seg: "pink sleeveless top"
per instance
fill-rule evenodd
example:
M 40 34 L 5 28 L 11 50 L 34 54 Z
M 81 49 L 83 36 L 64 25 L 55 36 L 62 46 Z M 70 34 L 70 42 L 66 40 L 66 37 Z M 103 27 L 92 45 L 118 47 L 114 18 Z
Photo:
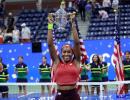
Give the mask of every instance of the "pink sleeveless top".
M 55 71 L 54 72 L 55 76 L 54 74 L 55 82 L 59 85 L 69 85 L 76 84 L 76 83 L 79 79 L 80 70 L 79 70 L 77 66 L 76 68 L 76 64 L 75 66 L 74 61 L 72 62 L 67 63 L 67 64 L 62 62 L 61 60 L 57 67 Z

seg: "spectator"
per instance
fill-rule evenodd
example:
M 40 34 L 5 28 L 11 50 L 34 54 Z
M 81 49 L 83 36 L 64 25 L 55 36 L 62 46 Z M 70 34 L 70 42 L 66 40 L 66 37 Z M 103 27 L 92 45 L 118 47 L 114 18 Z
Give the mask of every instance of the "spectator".
M 109 0 L 103 0 L 102 7 L 103 5 L 104 10 L 105 10 L 109 13 L 110 8 L 111 4 L 111 1 Z
M 29 27 L 27 27 L 25 23 L 22 23 L 21 26 L 22 27 L 21 34 L 21 40 L 23 43 L 28 42 L 30 42 L 31 36 L 31 31 Z
M 118 9 L 119 1 L 120 0 L 113 0 L 112 5 L 113 9 L 116 10 Z
M 5 0 L 1 0 L 0 3 L 0 11 L 4 12 L 5 8 Z
M 4 34 L 4 43 L 12 43 L 12 31 L 11 30 L 7 30 L 6 28 L 6 32 Z
M 85 12 L 86 0 L 80 0 L 78 4 L 79 11 L 81 18 L 81 20 L 85 21 Z
M 75 0 L 72 0 L 72 4 L 73 8 L 77 13 L 78 11 L 77 2 L 79 1 Z
M 98 17 L 99 17 L 99 11 L 101 8 L 101 7 L 100 3 L 96 2 L 97 3 L 93 3 L 93 7 L 92 11 L 95 16 Z
M 7 20 L 7 31 L 8 31 L 12 32 L 14 28 L 14 24 L 15 20 L 11 12 L 9 12 Z
M 92 3 L 90 2 L 88 2 L 85 7 L 86 11 L 87 15 L 86 13 L 87 17 L 87 20 L 90 20 L 90 18 L 92 10 Z
M 3 43 L 3 30 L 1 26 L 0 29 L 0 43 Z
M 42 0 L 36 0 L 36 6 L 38 11 L 42 11 Z
M 62 1 L 60 7 L 60 8 L 65 9 L 66 7 L 66 2 L 64 1 Z
M 0 0 L 0 19 L 2 22 L 2 24 L 4 24 L 4 20 L 5 10 L 5 0 Z
M 16 28 L 18 27 L 14 26 L 13 34 L 12 38 L 13 36 L 13 43 L 19 43 L 20 35 L 20 31 Z
M 78 11 L 78 2 L 80 1 L 76 0 L 72 0 L 72 2 L 74 6 L 74 7 L 76 10 L 77 13 Z
M 99 16 L 100 16 L 102 20 L 107 19 L 109 17 L 107 12 L 104 10 L 100 10 L 99 12 Z
M 69 2 L 68 5 L 67 11 L 70 12 L 74 12 L 75 11 L 76 13 L 76 9 L 74 7 L 72 2 Z

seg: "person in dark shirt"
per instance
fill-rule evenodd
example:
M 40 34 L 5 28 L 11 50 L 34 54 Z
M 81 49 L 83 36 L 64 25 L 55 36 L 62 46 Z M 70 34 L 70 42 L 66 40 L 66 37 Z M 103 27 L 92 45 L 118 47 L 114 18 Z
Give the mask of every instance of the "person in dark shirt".
M 125 81 L 129 81 L 130 79 L 130 51 L 126 51 L 125 54 L 125 59 L 123 60 L 124 74 L 124 79 Z M 127 94 L 130 87 L 130 84 L 125 84 L 125 93 Z
M 14 29 L 14 24 L 15 20 L 13 16 L 12 12 L 9 12 L 7 20 L 7 32 L 12 32 Z
M 4 71 L 4 65 L 3 67 L 2 63 L 0 63 L 0 83 L 6 83 L 8 80 L 8 73 L 5 69 Z M 8 98 L 8 92 L 9 90 L 7 84 L 6 86 L 2 85 L 0 85 L 0 92 L 2 95 L 2 97 L 3 99 Z
M 81 20 L 85 21 L 86 12 L 85 7 L 87 3 L 86 0 L 80 0 L 78 4 L 79 11 L 81 18 Z
M 5 17 L 5 0 L 0 0 L 0 24 L 3 25 L 4 25 Z
M 17 78 L 16 82 L 22 82 L 20 83 L 24 82 L 28 82 L 27 81 L 28 67 L 27 66 L 23 61 L 23 56 L 19 56 L 18 59 L 18 64 L 16 64 L 15 69 L 15 73 L 17 74 Z M 26 86 L 19 86 L 19 94 L 23 93 L 22 92 L 22 87 L 25 95 L 26 93 L 27 95 Z
M 3 70 L 7 72 L 8 74 L 8 69 L 6 64 L 3 63 L 2 58 L 1 56 L 0 58 L 0 62 L 3 66 Z
M 51 82 L 51 68 L 49 64 L 47 63 L 47 59 L 44 55 L 42 58 L 42 63 L 39 67 L 40 78 L 40 82 Z M 41 86 L 41 93 L 44 94 L 45 86 Z M 50 86 L 47 86 L 49 93 L 50 95 L 51 91 Z

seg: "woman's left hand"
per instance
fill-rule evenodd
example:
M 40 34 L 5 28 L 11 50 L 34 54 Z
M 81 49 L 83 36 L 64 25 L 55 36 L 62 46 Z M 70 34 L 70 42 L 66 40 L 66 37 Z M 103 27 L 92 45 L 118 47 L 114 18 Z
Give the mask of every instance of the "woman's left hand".
M 76 12 L 74 12 L 70 14 L 70 19 L 72 24 L 75 20 L 75 18 Z

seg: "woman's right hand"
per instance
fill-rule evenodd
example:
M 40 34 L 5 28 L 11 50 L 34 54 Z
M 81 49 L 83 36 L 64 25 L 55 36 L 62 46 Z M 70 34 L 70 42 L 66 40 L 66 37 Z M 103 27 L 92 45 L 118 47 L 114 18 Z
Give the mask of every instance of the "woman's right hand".
M 54 14 L 50 13 L 48 15 L 48 23 L 52 23 L 53 25 L 54 22 L 53 15 Z

